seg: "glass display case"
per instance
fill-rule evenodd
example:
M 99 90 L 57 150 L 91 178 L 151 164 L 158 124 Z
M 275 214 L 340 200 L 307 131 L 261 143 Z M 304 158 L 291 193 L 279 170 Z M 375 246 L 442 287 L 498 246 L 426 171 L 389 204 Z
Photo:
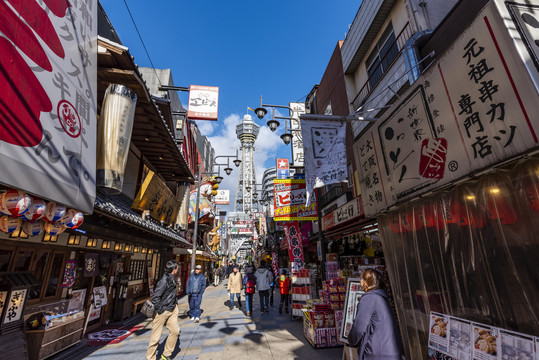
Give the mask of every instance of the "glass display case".
M 70 299 L 39 306 L 41 313 L 33 314 L 27 321 L 27 328 L 33 330 L 48 330 L 60 325 L 62 325 L 84 317 L 84 303 L 75 299 Z

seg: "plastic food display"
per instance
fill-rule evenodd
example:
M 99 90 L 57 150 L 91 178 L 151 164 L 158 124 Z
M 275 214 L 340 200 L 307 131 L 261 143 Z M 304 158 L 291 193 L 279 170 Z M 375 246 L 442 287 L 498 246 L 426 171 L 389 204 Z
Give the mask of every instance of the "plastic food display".
M 59 302 L 40 306 L 41 314 L 41 318 L 35 319 L 32 325 L 39 325 L 35 327 L 31 326 L 32 329 L 41 329 L 48 330 L 52 328 L 84 317 L 83 303 L 71 304 L 71 300 L 64 300 Z

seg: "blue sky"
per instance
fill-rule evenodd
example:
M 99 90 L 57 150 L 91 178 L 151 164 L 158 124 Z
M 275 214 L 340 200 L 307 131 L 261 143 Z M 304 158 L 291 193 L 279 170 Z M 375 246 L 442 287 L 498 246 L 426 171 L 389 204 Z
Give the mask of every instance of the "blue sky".
M 155 68 L 171 68 L 176 86 L 203 85 L 219 87 L 219 120 L 215 122 L 197 122 L 203 134 L 209 137 L 217 155 L 233 154 L 239 146 L 235 133 L 235 126 L 247 111 L 247 107 L 257 108 L 261 93 L 265 104 L 283 105 L 303 99 L 320 80 L 338 40 L 343 40 L 360 5 L 361 0 L 260 0 L 158 1 L 126 0 Z M 152 67 L 122 0 L 101 0 L 102 5 L 125 46 L 129 48 L 139 66 Z M 275 157 L 290 157 L 290 147 L 283 144 L 279 136 L 285 130 L 283 125 L 276 133 L 271 133 L 265 124 L 269 117 L 260 122 L 251 111 L 252 116 L 261 127 L 259 137 L 255 145 L 255 157 L 257 177 L 259 183 L 264 169 L 275 165 Z M 231 176 L 225 178 L 220 188 L 230 190 L 235 193 L 238 171 L 234 171 Z M 187 107 L 187 93 L 180 93 L 181 102 Z M 289 116 L 284 111 L 280 116 Z

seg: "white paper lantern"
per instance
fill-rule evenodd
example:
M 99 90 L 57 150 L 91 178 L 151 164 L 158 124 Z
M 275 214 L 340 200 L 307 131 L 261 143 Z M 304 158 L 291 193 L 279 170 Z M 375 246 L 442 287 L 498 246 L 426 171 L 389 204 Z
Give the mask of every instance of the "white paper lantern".
M 65 214 L 66 210 L 65 206 L 58 204 L 54 202 L 48 202 L 46 208 L 44 218 L 49 222 L 55 222 L 61 219 Z
M 47 233 L 52 236 L 60 234 L 64 232 L 66 228 L 65 226 L 59 223 L 45 223 L 44 228 Z
M 44 216 L 46 208 L 46 204 L 44 200 L 32 196 L 31 199 L 31 204 L 27 211 L 22 215 L 24 221 L 25 220 L 32 221 L 36 221 L 40 219 Z
M 7 233 L 11 233 L 18 229 L 21 225 L 21 219 L 19 218 L 10 217 L 6 215 L 4 215 L 0 217 L 0 231 Z
M 29 236 L 35 236 L 40 235 L 44 228 L 43 221 L 39 220 L 35 222 L 24 222 L 22 226 L 22 228 L 23 232 L 27 234 Z
M 59 222 L 69 228 L 73 229 L 78 227 L 83 223 L 84 217 L 82 213 L 81 212 L 74 209 L 68 209 L 65 214 L 60 220 Z
M 27 211 L 31 204 L 31 197 L 22 191 L 14 189 L 10 189 L 4 193 L 0 197 L 0 202 L 1 210 L 4 214 L 12 216 L 19 216 L 23 214 Z

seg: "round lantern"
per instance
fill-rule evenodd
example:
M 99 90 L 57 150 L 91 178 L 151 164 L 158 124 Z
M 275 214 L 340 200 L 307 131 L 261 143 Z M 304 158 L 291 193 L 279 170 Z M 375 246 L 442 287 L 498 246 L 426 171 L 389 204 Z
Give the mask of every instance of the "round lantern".
M 68 209 L 65 213 L 65 214 L 59 221 L 60 223 L 69 228 L 73 229 L 78 227 L 83 223 L 84 217 L 82 213 L 74 209 Z
M 64 225 L 57 223 L 46 223 L 44 227 L 45 231 L 50 235 L 52 236 L 60 234 L 64 232 L 66 228 Z
M 45 214 L 44 216 L 46 220 L 50 222 L 54 222 L 60 220 L 64 215 L 66 211 L 66 208 L 62 205 L 58 204 L 54 202 L 49 202 L 46 207 Z
M 40 219 L 44 216 L 46 207 L 46 204 L 44 200 L 31 196 L 31 204 L 27 211 L 22 215 L 23 219 L 23 220 L 34 221 Z
M 11 233 L 18 229 L 21 225 L 21 219 L 19 218 L 10 217 L 6 215 L 4 215 L 0 217 L 0 231 L 7 233 Z
M 34 236 L 38 235 L 42 232 L 44 228 L 43 223 L 40 219 L 39 221 L 33 222 L 24 222 L 22 226 L 22 230 L 28 235 L 30 236 Z
M 19 216 L 23 214 L 27 211 L 31 204 L 31 197 L 22 191 L 13 189 L 8 190 L 0 196 L 0 203 L 1 211 L 7 215 L 14 216 Z

